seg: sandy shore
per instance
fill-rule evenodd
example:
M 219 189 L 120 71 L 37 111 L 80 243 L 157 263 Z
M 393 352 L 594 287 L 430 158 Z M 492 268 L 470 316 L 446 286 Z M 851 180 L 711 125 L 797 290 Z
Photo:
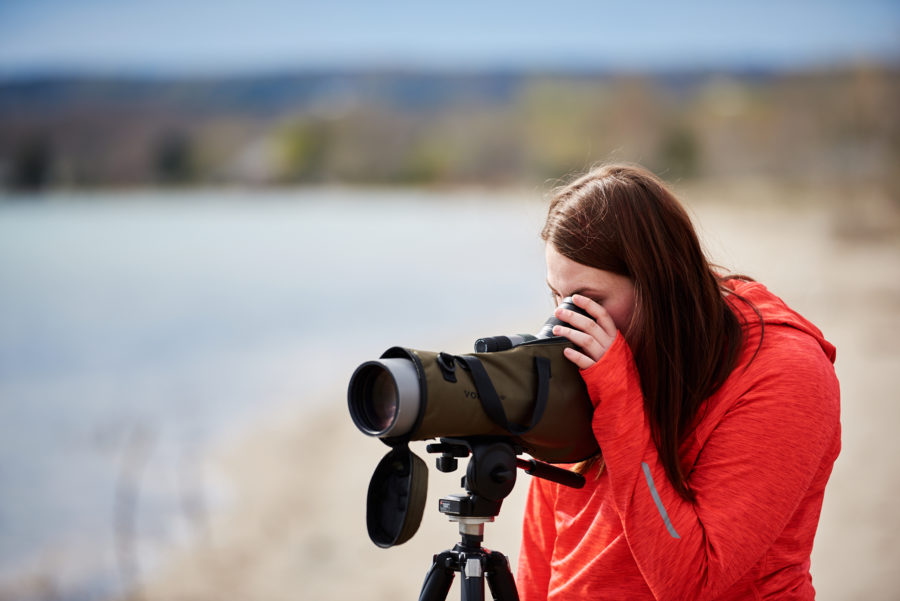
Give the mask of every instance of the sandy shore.
M 834 203 L 826 210 L 800 199 L 788 204 L 753 202 L 750 198 L 784 198 L 784 192 L 743 187 L 747 197 L 726 207 L 705 201 L 718 193 L 708 189 L 685 190 L 717 261 L 758 278 L 821 327 L 838 348 L 837 371 L 842 384 L 844 446 L 827 493 L 813 559 L 813 574 L 819 600 L 895 600 L 900 593 L 900 516 L 894 507 L 900 495 L 900 394 L 896 389 L 900 362 L 900 238 L 896 211 L 875 197 L 847 212 Z M 388 550 L 377 549 L 368 539 L 365 528 L 365 497 L 369 476 L 387 447 L 356 432 L 346 412 L 343 388 L 334 390 L 331 406 L 313 414 L 278 416 L 211 460 L 211 465 L 229 478 L 235 495 L 228 507 L 213 517 L 199 539 L 166 557 L 158 569 L 144 576 L 132 598 L 167 601 L 229 599 L 278 600 L 416 599 L 433 554 L 452 546 L 458 538 L 456 527 L 437 512 L 437 497 L 458 491 L 461 471 L 448 475 L 437 472 L 423 445 L 414 448 L 430 467 L 429 500 L 420 531 L 408 544 Z M 506 553 L 515 566 L 523 501 L 528 476 L 520 473 L 520 481 L 495 523 L 487 526 L 485 545 Z M 455 588 L 449 598 L 459 598 Z

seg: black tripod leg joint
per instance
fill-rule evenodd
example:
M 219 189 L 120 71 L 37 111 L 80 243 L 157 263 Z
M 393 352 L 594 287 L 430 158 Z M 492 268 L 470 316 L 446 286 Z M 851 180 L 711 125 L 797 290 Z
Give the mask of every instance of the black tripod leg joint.
M 499 552 L 495 551 L 489 554 L 485 562 L 485 567 L 486 577 L 490 591 L 495 600 L 502 601 L 518 601 L 519 599 L 515 582 L 510 570 L 509 563 L 505 555 Z
M 509 563 L 507 557 L 502 553 L 497 551 L 493 551 L 488 554 L 486 562 L 486 567 L 488 571 L 510 571 Z
M 419 596 L 419 601 L 444 601 L 446 598 L 452 584 L 457 565 L 456 554 L 450 551 L 445 551 L 433 556 L 433 563 L 427 575 Z
M 433 565 L 439 566 L 443 569 L 452 571 L 456 570 L 457 555 L 455 552 L 447 550 L 433 556 Z

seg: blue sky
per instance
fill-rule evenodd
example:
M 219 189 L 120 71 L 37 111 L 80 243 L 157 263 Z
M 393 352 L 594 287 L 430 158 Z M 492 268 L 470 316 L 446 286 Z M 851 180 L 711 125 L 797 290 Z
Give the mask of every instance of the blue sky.
M 460 69 L 503 67 L 549 67 L 646 68 L 746 65 L 790 66 L 900 57 L 900 4 L 899 0 L 730 2 L 724 1 L 679 2 L 648 0 L 640 3 L 564 0 L 536 3 L 503 1 L 397 2 L 370 0 L 297 1 L 279 0 L 147 0 L 0 0 L 0 75 L 67 69 L 112 72 L 161 72 L 194 73 L 290 69 L 300 67 L 434 67 Z

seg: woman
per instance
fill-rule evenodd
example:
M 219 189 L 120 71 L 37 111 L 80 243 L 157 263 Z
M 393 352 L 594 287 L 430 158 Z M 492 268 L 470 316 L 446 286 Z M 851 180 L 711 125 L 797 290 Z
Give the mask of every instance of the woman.
M 566 186 L 553 198 L 542 236 L 546 243 L 548 284 L 556 301 L 570 295 L 594 320 L 560 308 L 555 315 L 572 327 L 557 326 L 556 332 L 577 346 L 565 355 L 579 367 L 595 409 L 591 426 L 602 453 L 578 465 L 588 483 L 580 491 L 534 478 L 528 496 L 517 580 L 522 601 L 573 599 L 673 600 L 814 599 L 809 569 L 810 555 L 826 483 L 840 449 L 839 390 L 833 367 L 835 351 L 819 330 L 759 284 L 741 277 L 720 277 L 705 258 L 687 213 L 658 179 L 639 167 L 612 165 L 597 169 Z

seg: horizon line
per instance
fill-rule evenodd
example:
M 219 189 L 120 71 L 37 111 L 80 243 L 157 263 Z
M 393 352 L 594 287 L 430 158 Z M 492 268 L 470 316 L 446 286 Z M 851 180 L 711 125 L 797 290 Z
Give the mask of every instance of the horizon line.
M 581 75 L 647 75 L 651 76 L 705 74 L 780 74 L 841 71 L 863 67 L 873 67 L 891 70 L 900 68 L 900 55 L 881 56 L 863 55 L 863 56 L 816 60 L 746 60 L 695 62 L 666 62 L 634 64 L 611 63 L 605 64 L 583 61 L 549 61 L 538 64 L 487 63 L 476 65 L 458 65 L 439 63 L 411 63 L 392 62 L 376 63 L 292 64 L 229 68 L 180 67 L 141 65 L 118 66 L 80 65 L 36 65 L 13 67 L 0 65 L 0 83 L 42 80 L 82 79 L 195 80 L 249 79 L 294 76 L 314 74 L 361 74 L 474 76 L 503 74 L 516 75 L 544 74 Z

